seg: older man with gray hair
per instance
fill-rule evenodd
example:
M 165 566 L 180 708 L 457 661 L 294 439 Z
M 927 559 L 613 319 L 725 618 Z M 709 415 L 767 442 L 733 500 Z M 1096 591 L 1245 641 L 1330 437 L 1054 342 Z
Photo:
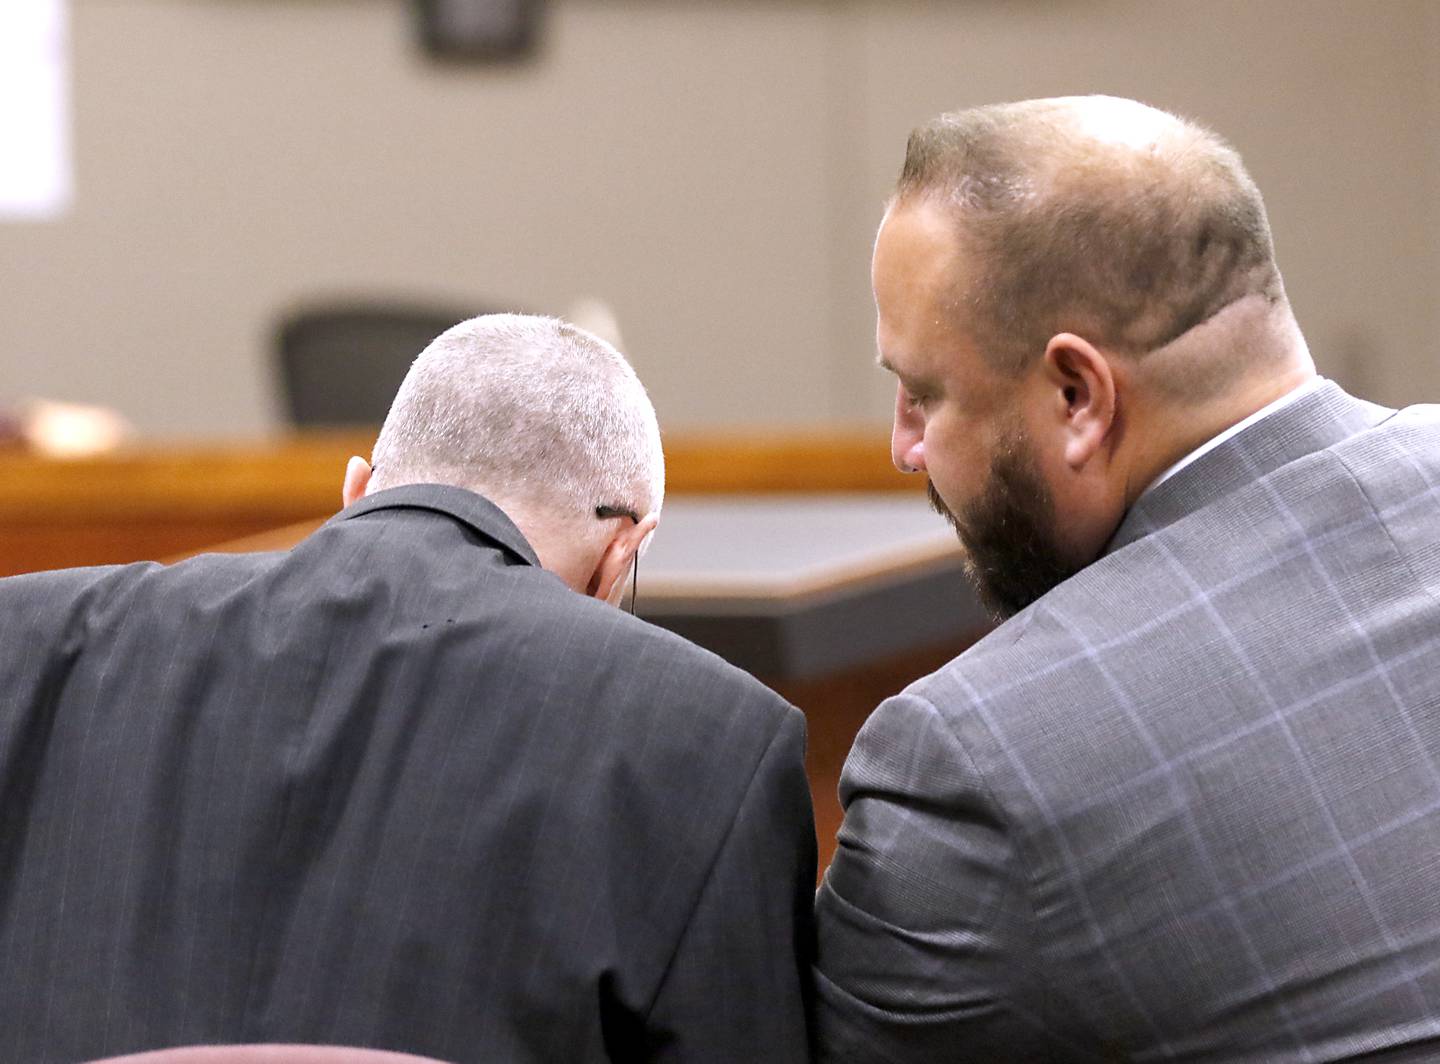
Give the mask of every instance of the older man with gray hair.
M 487 498 L 523 530 L 545 570 L 558 576 L 574 591 L 614 602 L 622 596 L 628 567 L 658 523 L 664 493 L 664 461 L 657 419 L 643 387 L 619 351 L 590 333 L 555 320 L 502 313 L 461 323 L 439 336 L 420 355 L 400 387 L 372 451 L 375 472 L 362 458 L 351 459 L 342 493 L 347 507 L 369 492 L 411 484 L 438 484 L 462 487 Z
M 1319 378 L 1284 291 L 1260 194 L 1231 147 L 1197 125 L 1127 99 L 1088 97 L 1003 104 L 947 114 L 915 131 L 876 242 L 872 267 L 881 362 L 898 380 L 891 450 L 898 467 L 927 474 L 934 504 L 954 524 L 979 593 L 1003 624 L 967 652 L 881 706 L 863 728 L 842 774 L 843 829 L 818 899 L 818 1029 L 823 1059 L 852 1062 L 1171 1060 L 1276 1062 L 1440 1059 L 1440 407 L 1378 408 Z
M 355 457 L 344 474 L 344 510 L 290 552 L 46 573 L 0 580 L 0 797 L 0 1060 L 23 1064 L 213 1042 L 325 1042 L 411 1052 L 449 1061 L 798 1060 L 806 1057 L 810 905 L 815 859 L 800 714 L 754 680 L 702 650 L 613 608 L 663 502 L 663 462 L 654 409 L 624 358 L 598 338 L 556 320 L 497 314 L 456 325 L 422 351 L 402 385 L 368 462 Z

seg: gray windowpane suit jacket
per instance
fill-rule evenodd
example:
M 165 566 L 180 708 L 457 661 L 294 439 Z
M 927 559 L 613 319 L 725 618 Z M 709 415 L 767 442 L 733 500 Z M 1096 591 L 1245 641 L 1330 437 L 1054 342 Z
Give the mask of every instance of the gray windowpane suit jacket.
M 183 1043 L 293 1041 L 376 1046 L 460 1062 L 803 1059 L 814 848 L 800 714 L 751 678 L 691 644 L 563 587 L 497 507 L 461 489 L 422 485 L 381 492 L 349 508 L 288 554 L 208 556 L 166 568 L 150 564 L 38 574 L 0 581 L 0 1062 L 60 1062 Z
M 1139 499 L 1104 555 L 941 670 L 884 704 L 865 725 L 841 778 L 846 811 L 838 852 L 817 899 L 819 1026 L 824 1059 L 851 1061 L 1332 1061 L 1358 1058 L 1440 1060 L 1440 407 L 1382 410 L 1327 384 L 1230 439 Z

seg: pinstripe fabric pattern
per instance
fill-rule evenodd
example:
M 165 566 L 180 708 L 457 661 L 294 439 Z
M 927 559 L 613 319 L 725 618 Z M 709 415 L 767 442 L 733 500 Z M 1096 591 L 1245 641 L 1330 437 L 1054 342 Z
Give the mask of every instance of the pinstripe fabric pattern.
M 843 773 L 841 845 L 817 899 L 819 1027 L 823 1058 L 843 1061 L 1093 1060 L 1271 1062 L 1440 1059 L 1440 407 L 1384 411 L 1327 385 L 1237 435 L 1140 499 L 1103 556 L 954 661 L 881 706 L 862 730 Z
M 388 490 L 354 505 L 288 554 L 204 557 L 168 568 L 147 564 L 16 577 L 0 584 L 0 1061 L 63 1062 L 171 1045 L 216 1042 L 319 1042 L 406 1050 L 450 1061 L 803 1059 L 814 848 L 800 714 L 743 673 L 678 638 L 564 588 L 495 506 L 460 489 L 425 486 Z

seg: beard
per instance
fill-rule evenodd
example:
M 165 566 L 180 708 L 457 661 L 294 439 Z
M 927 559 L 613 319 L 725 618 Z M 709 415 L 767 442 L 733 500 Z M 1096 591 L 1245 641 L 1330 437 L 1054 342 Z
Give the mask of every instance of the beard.
M 997 622 L 1006 620 L 1084 567 L 1084 561 L 1078 561 L 1057 534 L 1052 493 L 1042 478 L 1024 435 L 1016 431 L 1003 438 L 981 495 L 955 513 L 947 505 L 931 482 L 926 483 L 930 506 L 950 523 L 962 545 L 964 570 L 982 604 Z

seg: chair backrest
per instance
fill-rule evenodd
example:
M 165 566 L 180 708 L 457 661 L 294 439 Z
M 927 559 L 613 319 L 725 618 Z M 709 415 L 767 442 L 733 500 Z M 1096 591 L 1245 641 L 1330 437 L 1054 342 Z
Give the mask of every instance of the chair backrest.
M 429 342 L 452 325 L 484 311 L 473 309 L 417 304 L 357 303 L 307 307 L 289 315 L 280 325 L 276 339 L 280 378 L 291 423 L 303 427 L 380 424 L 412 360 Z
M 93 1061 L 88 1064 L 445 1064 L 434 1059 L 397 1052 L 351 1047 L 290 1044 L 259 1044 L 255 1045 L 207 1045 L 170 1048 Z

